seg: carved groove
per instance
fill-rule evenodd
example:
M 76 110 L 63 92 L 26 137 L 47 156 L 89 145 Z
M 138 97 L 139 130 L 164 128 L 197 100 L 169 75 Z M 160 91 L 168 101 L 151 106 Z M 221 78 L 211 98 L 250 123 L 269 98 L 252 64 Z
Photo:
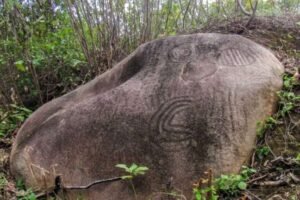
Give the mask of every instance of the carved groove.
M 185 45 L 180 45 L 175 47 L 170 50 L 169 49 L 168 56 L 169 60 L 173 61 L 174 62 L 184 62 L 188 60 L 192 55 L 191 45 L 183 44 Z
M 172 123 L 173 120 L 176 115 L 191 107 L 192 105 L 193 100 L 189 97 L 178 97 L 170 100 L 164 103 L 159 107 L 157 112 L 155 113 L 154 114 L 151 120 L 151 127 L 157 134 L 157 139 L 161 141 L 162 142 L 178 142 L 187 140 L 191 137 L 193 136 L 193 131 L 186 126 L 182 124 L 178 124 Z
M 255 62 L 256 59 L 255 58 L 250 51 L 248 51 L 232 48 L 227 49 L 223 50 L 219 59 L 219 63 L 226 66 L 244 66 L 249 65 Z

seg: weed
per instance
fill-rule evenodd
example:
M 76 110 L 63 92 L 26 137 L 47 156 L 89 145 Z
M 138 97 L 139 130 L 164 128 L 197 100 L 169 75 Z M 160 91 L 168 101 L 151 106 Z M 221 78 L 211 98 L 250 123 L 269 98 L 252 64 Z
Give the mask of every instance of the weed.
M 140 175 L 144 175 L 149 169 L 148 167 L 144 166 L 140 166 L 134 163 L 130 166 L 125 165 L 127 164 L 117 164 L 116 167 L 123 169 L 127 174 L 120 177 L 124 180 L 131 179 L 132 179 L 137 176 Z
M 140 165 L 134 163 L 130 165 L 132 166 L 128 166 L 125 164 L 117 164 L 116 167 L 123 169 L 125 171 L 125 175 L 124 175 L 120 177 L 124 180 L 129 180 L 130 183 L 134 194 L 136 200 L 137 198 L 135 187 L 132 180 L 134 178 L 137 176 L 141 175 L 145 175 L 145 174 L 149 169 L 148 167 Z
M 23 180 L 21 179 L 17 179 L 16 182 L 16 186 L 18 190 L 24 190 L 25 189 L 25 185 Z
M 284 117 L 298 105 L 299 102 L 300 104 L 300 96 L 295 94 L 294 92 L 281 91 L 277 93 L 279 98 L 279 102 L 280 108 L 278 114 L 279 112 L 279 116 Z
M 232 197 L 239 195 L 242 190 L 246 190 L 247 186 L 247 182 L 252 174 L 256 172 L 256 170 L 254 169 L 243 166 L 242 171 L 238 174 L 222 175 L 218 178 L 216 179 L 214 184 L 216 189 L 220 195 L 222 192 L 223 196 Z
M 37 200 L 37 198 L 35 194 L 32 190 L 33 189 L 29 189 L 25 190 L 21 190 L 17 192 L 17 196 L 18 200 Z
M 258 122 L 257 125 L 256 132 L 258 137 L 261 138 L 263 137 L 266 131 L 274 128 L 278 123 L 277 119 L 274 118 L 270 116 L 266 120 L 262 122 Z
M 232 175 L 221 175 L 215 182 L 217 190 L 225 194 L 227 195 L 225 196 L 234 196 L 240 193 L 241 190 L 245 190 L 247 187 L 247 185 L 245 177 L 238 175 L 230 174 Z
M 8 182 L 5 176 L 5 174 L 1 173 L 0 174 L 0 190 L 3 190 L 7 184 Z
M 216 200 L 218 199 L 217 192 L 213 183 L 213 174 L 211 169 L 204 173 L 206 176 L 206 178 L 200 178 L 198 182 L 194 184 L 193 185 L 193 192 L 196 200 Z
M 218 198 L 218 194 L 217 196 L 216 190 L 214 186 L 210 186 L 212 187 L 200 188 L 193 188 L 193 192 L 196 200 L 217 200 Z M 210 197 L 206 197 L 208 196 L 209 193 L 210 195 Z
M 3 137 L 12 132 L 22 123 L 23 123 L 28 116 L 32 113 L 32 111 L 24 107 L 22 107 L 13 104 L 11 104 L 9 110 L 4 110 L 0 108 L 0 137 Z
M 264 146 L 256 148 L 256 154 L 259 160 L 261 160 L 267 156 L 268 156 L 271 151 L 269 147 L 267 146 Z
M 295 77 L 285 74 L 283 78 L 283 90 L 277 93 L 277 94 L 279 98 L 279 109 L 278 113 L 279 117 L 284 117 L 296 107 L 297 107 L 300 102 L 300 96 L 295 94 L 296 93 L 292 92 L 293 88 L 300 83 L 295 79 Z
M 300 153 L 298 153 L 294 160 L 298 162 L 299 164 L 300 162 Z
M 257 172 L 256 169 L 247 167 L 248 166 L 242 166 L 242 169 L 240 173 L 247 181 L 250 177 L 250 176 Z
M 295 79 L 296 78 L 287 74 L 284 74 L 283 79 L 283 90 L 287 91 L 291 91 L 296 84 L 297 86 L 297 80 Z
M 37 198 L 35 194 L 32 190 L 31 188 L 27 189 L 26 188 L 24 183 L 22 179 L 18 179 L 16 183 L 16 186 L 18 190 L 17 193 L 17 199 L 20 200 L 37 200 Z
M 212 176 L 212 172 L 211 170 L 204 173 L 208 176 L 205 178 L 201 178 L 197 183 L 192 186 L 194 186 L 193 190 L 194 196 L 196 200 L 215 200 L 219 199 L 219 195 L 223 197 L 232 198 L 233 198 L 239 195 L 241 191 L 246 189 L 247 187 L 247 182 L 252 174 L 256 173 L 256 169 L 250 168 L 243 166 L 241 171 L 240 174 L 221 175 L 219 178 L 213 180 Z
M 297 200 L 297 196 L 296 195 L 292 195 L 291 198 L 291 200 Z M 300 26 L 300 23 L 299 24 Z
M 279 122 L 280 118 L 284 118 L 286 115 L 296 108 L 300 106 L 300 96 L 295 94 L 292 90 L 293 90 L 295 86 L 299 84 L 297 80 L 292 76 L 287 74 L 285 74 L 283 78 L 283 90 L 282 90 L 276 93 L 279 99 L 279 109 L 277 113 L 272 117 L 268 117 L 265 121 L 261 121 L 257 123 L 257 127 L 256 130 L 258 138 L 262 138 L 267 130 L 272 130 L 275 126 L 279 124 Z

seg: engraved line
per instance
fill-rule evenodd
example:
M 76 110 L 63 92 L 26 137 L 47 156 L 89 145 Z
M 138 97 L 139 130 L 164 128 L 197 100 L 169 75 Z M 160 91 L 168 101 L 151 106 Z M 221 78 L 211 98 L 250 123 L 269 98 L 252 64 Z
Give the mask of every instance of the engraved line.
M 212 101 L 210 102 L 216 102 L 216 91 L 214 87 L 213 86 L 212 95 Z M 212 117 L 214 112 L 215 107 L 215 103 L 211 103 L 212 108 L 210 109 L 211 111 L 209 116 Z
M 158 112 L 154 114 L 152 118 L 151 117 L 151 122 L 155 122 L 156 123 L 155 125 L 158 131 L 159 126 L 158 128 L 158 124 L 157 122 L 165 115 L 165 111 L 167 110 L 175 104 L 181 103 L 181 102 L 185 103 L 187 102 L 191 102 L 193 101 L 189 99 L 185 99 L 188 97 L 178 97 L 180 98 L 176 98 L 169 101 L 165 103 L 164 103 L 158 108 Z
M 164 103 L 160 106 L 159 106 L 157 114 L 156 112 L 153 117 L 156 117 L 157 115 L 163 113 L 161 112 L 165 112 L 163 111 L 169 108 L 168 107 L 172 106 L 174 103 L 183 102 L 192 102 L 192 100 L 190 99 L 186 99 L 186 97 L 182 97 L 174 99 L 173 99 Z
M 225 51 L 224 54 L 223 58 L 225 61 L 224 65 L 225 64 L 226 65 L 230 65 L 232 61 L 230 60 L 230 56 L 229 56 L 227 51 Z
M 229 57 L 229 63 L 227 63 L 232 65 L 234 63 L 232 54 L 232 50 L 230 49 L 228 50 L 227 50 L 225 55 Z
M 158 120 L 159 120 L 158 123 L 158 130 L 161 132 L 159 133 L 163 133 L 166 120 L 170 114 L 171 114 L 173 109 L 180 108 L 180 107 L 190 105 L 186 103 L 188 102 L 181 102 L 177 104 L 174 104 L 171 106 L 166 110 L 165 111 Z
M 238 65 L 242 65 L 245 64 L 245 61 L 243 60 L 241 55 L 243 54 L 243 53 L 237 50 L 235 51 L 236 57 L 238 62 L 237 63 Z
M 225 53 L 224 57 L 225 56 L 228 57 L 228 60 L 229 62 L 225 64 L 232 65 L 233 61 L 231 60 L 234 58 L 231 57 L 230 50 L 226 50 Z
M 238 65 L 238 63 L 235 53 L 235 49 L 230 49 L 228 52 L 229 56 L 230 54 L 231 60 L 231 64 L 234 65 Z
M 245 64 L 253 63 L 255 60 L 255 58 L 251 56 L 252 55 L 248 53 L 250 52 L 245 52 L 243 55 L 245 60 Z
M 247 54 L 242 52 L 239 52 L 241 62 L 243 63 L 241 64 L 245 64 L 249 63 L 249 61 L 247 57 Z
M 241 50 L 234 48 L 230 48 L 222 51 L 219 61 L 221 64 L 226 65 L 239 66 L 243 66 L 252 64 L 256 60 L 254 56 L 254 55 L 250 49 L 246 50 Z
M 229 91 L 228 97 L 229 107 L 229 113 L 231 122 L 232 130 L 235 131 L 235 127 L 233 113 L 232 98 L 232 91 Z
M 167 122 L 163 124 L 163 130 L 167 132 L 181 133 L 186 132 L 188 134 L 192 134 L 192 130 L 191 130 L 187 127 L 181 125 L 173 124 L 171 122 L 174 116 L 178 113 L 187 108 L 191 106 L 191 104 L 187 104 L 181 107 L 175 108 L 177 110 L 172 111 L 168 117 L 167 115 L 166 121 Z

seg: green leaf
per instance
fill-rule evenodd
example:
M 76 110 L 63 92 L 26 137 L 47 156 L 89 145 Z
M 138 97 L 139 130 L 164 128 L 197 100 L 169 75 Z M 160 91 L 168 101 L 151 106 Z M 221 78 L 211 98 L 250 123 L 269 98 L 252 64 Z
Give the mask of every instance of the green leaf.
M 149 168 L 145 166 L 139 166 L 137 170 L 141 171 L 145 171 L 149 170 Z
M 146 173 L 143 171 L 138 171 L 134 174 L 139 175 L 144 175 Z
M 127 174 L 123 176 L 122 175 L 122 179 L 131 179 L 136 176 L 139 175 L 144 175 L 145 173 L 148 169 L 148 167 L 142 166 L 136 165 L 138 164 L 133 163 L 129 168 L 126 164 L 118 164 L 115 166 L 124 170 L 128 173 L 129 174 Z
M 12 115 L 10 116 L 16 119 L 21 122 L 23 122 L 25 118 L 24 116 L 18 114 Z
M 40 65 L 40 60 L 38 59 L 33 59 L 32 62 L 32 64 L 36 66 L 39 65 Z
M 26 69 L 24 65 L 24 61 L 22 60 L 18 60 L 20 61 L 17 61 L 14 63 L 16 67 L 19 71 L 24 72 L 26 71 Z
M 241 190 L 245 190 L 247 188 L 247 184 L 245 182 L 241 182 L 238 184 L 238 188 Z
M 75 67 L 80 64 L 84 62 L 81 61 L 76 59 L 72 59 L 71 63 L 72 67 Z
M 130 172 L 134 172 L 138 167 L 138 164 L 137 166 L 134 162 L 130 167 L 130 169 L 129 167 Z
M 123 164 L 118 164 L 114 166 L 118 168 L 125 169 L 127 171 L 129 168 L 128 169 L 127 165 Z
M 0 65 L 2 65 L 6 63 L 4 59 L 2 58 L 0 58 Z
M 0 190 L 4 189 L 4 188 L 8 183 L 8 182 L 4 174 L 2 173 L 0 173 Z
M 20 110 L 26 112 L 24 113 L 31 114 L 32 112 L 32 111 L 24 107 L 19 107 Z
M 126 180 L 133 179 L 133 176 L 129 175 L 125 175 L 120 177 L 122 178 L 120 179 Z
M 198 192 L 195 194 L 196 200 L 201 200 L 201 194 L 202 193 Z

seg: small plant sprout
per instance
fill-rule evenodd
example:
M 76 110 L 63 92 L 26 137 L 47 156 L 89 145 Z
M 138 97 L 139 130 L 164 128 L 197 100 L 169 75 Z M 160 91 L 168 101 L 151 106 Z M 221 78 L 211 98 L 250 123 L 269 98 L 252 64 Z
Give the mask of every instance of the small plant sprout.
M 0 191 L 3 190 L 8 183 L 8 182 L 4 174 L 2 173 L 0 173 Z
M 29 189 L 25 190 L 19 190 L 17 193 L 18 200 L 37 200 L 36 194 L 31 190 L 33 189 Z
M 262 138 L 267 130 L 270 130 L 274 128 L 279 122 L 274 118 L 270 116 L 270 117 L 267 118 L 267 119 L 263 121 L 257 122 L 257 129 L 256 127 L 257 136 L 260 138 Z
M 117 164 L 116 167 L 124 170 L 125 174 L 120 177 L 124 180 L 129 180 L 130 183 L 134 194 L 136 200 L 137 198 L 135 187 L 132 181 L 132 179 L 140 175 L 145 175 L 145 174 L 149 169 L 148 167 L 140 165 L 134 163 L 129 166 L 128 166 L 125 164 Z
M 284 90 L 289 91 L 291 91 L 296 84 L 297 86 L 297 81 L 295 77 L 291 76 L 290 76 L 287 74 L 286 73 L 283 77 L 283 86 Z
M 200 178 L 198 182 L 193 184 L 193 190 L 194 196 L 196 200 L 217 200 L 218 198 L 215 187 L 213 183 L 213 176 L 212 171 L 211 169 L 206 172 L 203 174 L 207 177 L 203 178 Z
M 250 176 L 256 172 L 256 170 L 252 168 L 250 168 L 243 166 L 241 171 L 240 174 L 236 174 L 222 175 L 218 178 L 216 179 L 215 180 L 214 184 L 217 191 L 217 192 L 221 193 L 227 197 L 234 198 L 238 196 L 241 192 L 242 191 L 247 189 L 247 181 L 249 180 Z
M 258 147 L 256 150 L 257 156 L 260 160 L 264 160 L 262 159 L 264 158 L 269 155 L 269 154 L 271 151 L 269 147 L 267 146 L 261 146 L 263 147 Z
M 284 117 L 296 107 L 299 106 L 300 98 L 300 96 L 295 94 L 294 92 L 281 91 L 277 93 L 279 98 L 279 102 L 280 108 L 279 112 L 280 116 Z
M 17 193 L 16 192 L 17 198 L 19 200 L 37 200 L 37 196 L 36 195 L 31 188 L 26 188 L 24 184 L 24 181 L 21 179 L 17 179 L 16 183 Z
M 279 98 L 279 102 L 280 108 L 278 112 L 281 117 L 284 117 L 297 107 L 299 107 L 300 99 L 300 95 L 298 95 L 293 92 L 293 88 L 298 85 L 299 85 L 299 83 L 295 78 L 295 77 L 285 74 L 283 78 L 283 90 L 277 93 Z
M 300 163 L 300 153 L 298 153 L 294 159 L 296 162 Z
M 217 178 L 215 183 L 218 191 L 224 193 L 222 194 L 226 194 L 226 196 L 233 197 L 237 196 L 240 192 L 241 190 L 245 190 L 247 187 L 246 179 L 243 176 L 239 175 L 231 174 L 229 175 L 222 175 L 218 178 Z
M 140 175 L 144 175 L 149 169 L 148 167 L 144 166 L 140 166 L 134 163 L 130 166 L 125 165 L 127 164 L 117 164 L 116 167 L 119 168 L 123 169 L 127 174 L 120 177 L 124 180 L 132 179 L 137 176 Z
M 246 166 L 242 166 L 242 169 L 240 173 L 242 176 L 243 177 L 247 180 L 249 180 L 251 176 L 257 172 L 257 170 L 253 168 L 250 168 Z

